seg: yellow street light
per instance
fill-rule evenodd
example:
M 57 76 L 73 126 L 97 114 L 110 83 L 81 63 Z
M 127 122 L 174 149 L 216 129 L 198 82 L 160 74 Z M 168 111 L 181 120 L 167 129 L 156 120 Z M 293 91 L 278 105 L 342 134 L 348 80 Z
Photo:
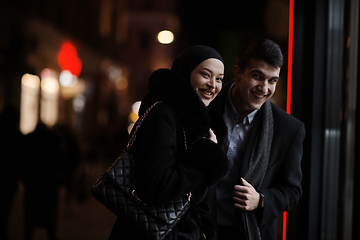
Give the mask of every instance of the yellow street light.
M 174 38 L 174 36 L 172 32 L 168 30 L 164 30 L 160 32 L 159 32 L 157 37 L 159 42 L 163 44 L 169 44 L 173 42 Z

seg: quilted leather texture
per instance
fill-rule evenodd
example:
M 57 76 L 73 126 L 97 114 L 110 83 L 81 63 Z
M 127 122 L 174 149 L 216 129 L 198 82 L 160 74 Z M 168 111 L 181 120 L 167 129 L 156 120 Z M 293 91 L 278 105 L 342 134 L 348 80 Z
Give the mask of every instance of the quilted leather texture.
M 133 160 L 131 154 L 128 152 L 124 152 L 122 156 L 119 157 L 109 169 L 107 169 L 92 187 L 92 195 L 105 206 L 119 217 L 123 218 L 134 225 L 138 231 L 144 233 L 143 239 L 155 239 L 160 240 L 165 238 L 166 236 L 185 213 L 189 207 L 190 203 L 189 199 L 186 197 L 163 204 L 152 205 L 143 203 L 132 193 L 135 188 L 134 183 Z

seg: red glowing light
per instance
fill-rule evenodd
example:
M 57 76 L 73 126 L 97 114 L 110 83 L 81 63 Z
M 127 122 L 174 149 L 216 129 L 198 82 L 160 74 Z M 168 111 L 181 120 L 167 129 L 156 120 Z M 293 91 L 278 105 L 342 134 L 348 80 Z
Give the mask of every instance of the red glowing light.
M 291 100 L 292 94 L 291 96 L 292 86 L 292 77 L 293 57 L 293 44 L 294 24 L 294 0 L 290 0 L 289 3 L 289 27 L 288 48 L 288 64 L 287 85 L 287 97 L 286 112 L 290 114 L 291 114 Z M 287 224 L 287 213 L 285 210 L 282 215 L 282 230 L 283 228 L 282 235 L 282 240 L 286 240 Z
M 58 57 L 58 62 L 62 70 L 62 71 L 67 70 L 71 72 L 74 75 L 78 77 L 80 75 L 82 67 L 82 62 L 80 58 L 78 56 L 76 48 L 69 42 L 65 42 L 61 47 Z
M 294 0 L 290 0 L 289 3 L 289 28 L 288 47 L 288 67 L 287 86 L 287 100 L 286 109 L 287 113 L 291 114 L 291 105 L 292 77 L 293 57 L 293 43 L 294 23 Z

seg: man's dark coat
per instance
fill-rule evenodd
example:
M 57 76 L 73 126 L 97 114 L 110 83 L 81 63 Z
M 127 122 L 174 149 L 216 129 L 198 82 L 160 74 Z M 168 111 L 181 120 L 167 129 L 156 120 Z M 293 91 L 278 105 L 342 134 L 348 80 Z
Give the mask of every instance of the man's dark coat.
M 256 215 L 260 229 L 262 240 L 268 240 L 277 239 L 277 218 L 282 212 L 290 210 L 293 206 L 297 204 L 302 194 L 301 182 L 302 178 L 301 162 L 303 150 L 302 142 L 305 136 L 305 131 L 304 124 L 300 121 L 275 105 L 271 102 L 271 106 L 274 122 L 273 137 L 269 162 L 261 187 L 255 190 L 262 192 L 265 196 L 265 205 L 263 210 L 255 209 Z M 249 133 L 249 137 L 246 144 L 239 171 L 239 185 L 240 183 L 240 177 L 244 176 L 248 168 L 252 149 L 257 135 L 261 126 L 259 121 L 263 114 L 263 108 L 260 108 L 254 120 L 252 128 Z M 226 96 L 233 81 L 230 81 L 223 89 L 217 100 L 216 106 L 212 111 L 223 116 Z

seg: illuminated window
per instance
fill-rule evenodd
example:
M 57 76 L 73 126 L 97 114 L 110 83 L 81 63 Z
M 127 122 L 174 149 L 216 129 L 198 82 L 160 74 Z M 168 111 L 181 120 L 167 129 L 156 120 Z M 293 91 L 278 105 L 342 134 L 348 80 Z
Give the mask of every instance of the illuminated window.
M 21 95 L 20 118 L 20 130 L 23 134 L 27 134 L 33 131 L 36 126 L 38 121 L 39 105 L 40 79 L 38 76 L 29 74 L 23 74 L 21 81 Z
M 40 114 L 40 120 L 48 126 L 51 127 L 56 124 L 58 117 L 58 109 L 59 109 L 58 105 L 59 87 L 59 83 L 56 72 L 52 70 L 48 69 L 44 69 L 41 73 L 41 91 Z

